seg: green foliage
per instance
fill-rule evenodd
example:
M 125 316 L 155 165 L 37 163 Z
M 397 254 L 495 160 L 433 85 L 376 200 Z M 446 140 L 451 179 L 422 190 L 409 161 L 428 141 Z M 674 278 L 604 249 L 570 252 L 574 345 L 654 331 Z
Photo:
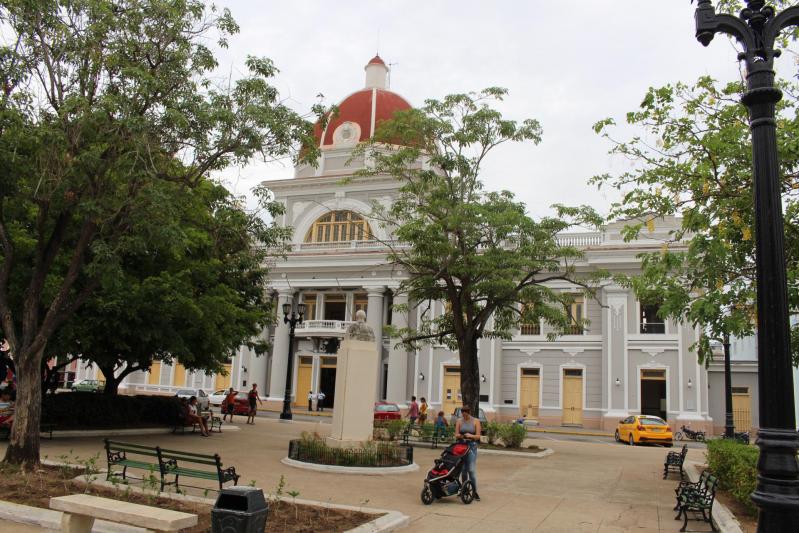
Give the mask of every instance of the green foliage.
M 317 435 L 313 435 L 303 432 L 301 438 L 292 442 L 290 449 L 290 459 L 311 463 L 340 466 L 367 467 L 377 467 L 400 466 L 408 464 L 405 454 L 405 448 L 392 443 L 382 442 L 370 442 L 364 443 L 358 448 L 344 448 L 330 447 Z
M 750 498 L 757 485 L 757 463 L 759 455 L 759 449 L 754 446 L 745 445 L 733 440 L 719 439 L 707 440 L 707 450 L 706 455 L 710 471 L 719 478 L 719 487 L 728 492 L 739 502 L 744 505 L 751 515 L 756 516 L 757 509 Z
M 506 424 L 501 424 L 499 428 L 499 435 L 506 448 L 520 448 L 524 440 L 527 436 L 526 428 L 521 424 L 508 423 Z
M 390 440 L 392 441 L 397 439 L 397 438 L 407 426 L 407 422 L 401 419 L 396 420 L 391 420 L 387 422 L 386 427 L 387 432 Z
M 239 79 L 219 81 L 212 45 L 225 46 L 238 27 L 227 10 L 219 10 L 199 0 L 85 0 L 73 2 L 7 0 L 0 10 L 4 30 L 0 42 L 0 207 L 0 325 L 17 362 L 20 395 L 19 422 L 31 416 L 31 423 L 15 424 L 6 456 L 10 461 L 38 462 L 37 413 L 23 405 L 40 401 L 40 365 L 53 334 L 100 288 L 107 288 L 123 275 L 129 258 L 169 259 L 153 255 L 152 244 L 184 239 L 182 221 L 174 217 L 169 200 L 179 191 L 198 187 L 209 174 L 257 157 L 268 160 L 292 156 L 312 160 L 317 154 L 311 123 L 284 105 L 270 79 L 277 70 L 268 58 L 247 58 L 247 70 Z M 226 310 L 224 290 L 204 297 L 218 299 L 217 312 Z M 182 280 L 160 280 L 169 286 Z
M 535 119 L 518 122 L 504 118 L 492 105 L 502 100 L 508 91 L 491 87 L 478 93 L 449 95 L 442 100 L 427 100 L 423 107 L 395 113 L 394 118 L 381 124 L 371 144 L 360 147 L 374 164 L 361 174 L 394 176 L 400 183 L 399 195 L 389 208 L 375 203 L 369 216 L 389 229 L 395 239 L 407 246 L 393 247 L 388 260 L 408 274 L 398 291 L 407 295 L 412 305 L 422 307 L 417 327 L 391 331 L 411 349 L 423 343 L 439 343 L 459 352 L 463 400 L 477 412 L 479 393 L 479 372 L 476 349 L 478 338 L 510 338 L 521 319 L 532 323 L 542 319 L 559 331 L 567 331 L 574 323 L 567 311 L 574 295 L 550 289 L 547 282 L 564 281 L 575 283 L 591 293 L 591 278 L 578 278 L 572 264 L 582 256 L 576 248 L 559 245 L 555 235 L 577 224 L 592 224 L 600 220 L 591 209 L 558 207 L 558 216 L 535 220 L 526 215 L 525 208 L 509 191 L 486 191 L 481 180 L 483 160 L 499 145 L 510 142 L 540 143 L 541 127 Z M 431 302 L 445 302 L 444 314 L 431 311 Z
M 662 245 L 659 251 L 641 254 L 642 274 L 635 276 L 618 276 L 617 281 L 634 289 L 641 301 L 661 304 L 660 315 L 700 326 L 705 333 L 696 346 L 701 361 L 711 357 L 710 340 L 722 340 L 725 335 L 745 336 L 753 333 L 755 324 L 754 214 L 751 175 L 751 143 L 746 110 L 740 103 L 743 87 L 741 83 L 720 84 L 708 77 L 701 77 L 693 86 L 681 83 L 649 89 L 639 108 L 627 114 L 627 123 L 639 130 L 635 136 L 626 141 L 613 138 L 614 122 L 608 119 L 597 124 L 596 129 L 613 144 L 611 152 L 633 161 L 632 169 L 617 175 L 599 175 L 591 180 L 599 186 L 609 186 L 621 192 L 622 198 L 612 206 L 609 218 L 629 220 L 624 237 L 628 240 L 644 236 Z M 782 187 L 785 210 L 786 244 L 790 304 L 792 309 L 799 307 L 799 233 L 799 206 L 797 202 L 799 161 L 799 129 L 795 95 L 798 85 L 782 83 L 786 96 L 779 104 L 777 139 L 783 182 Z M 659 219 L 678 216 L 679 228 L 666 236 L 653 233 Z
M 482 429 L 483 434 L 485 435 L 489 444 L 494 445 L 496 440 L 501 437 L 502 424 L 496 421 L 489 421 Z
M 181 410 L 180 402 L 174 397 L 152 396 L 108 396 L 99 394 L 77 392 L 65 394 L 44 395 L 42 405 L 42 422 L 56 424 L 57 429 L 126 428 L 148 426 L 160 427 L 173 425 Z

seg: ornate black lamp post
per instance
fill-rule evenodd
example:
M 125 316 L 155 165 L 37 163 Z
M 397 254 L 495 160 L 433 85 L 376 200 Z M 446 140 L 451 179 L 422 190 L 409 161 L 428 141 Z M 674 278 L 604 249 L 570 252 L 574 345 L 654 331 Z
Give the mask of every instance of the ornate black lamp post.
M 292 385 L 291 381 L 293 365 L 294 350 L 295 328 L 297 324 L 301 324 L 305 313 L 305 304 L 301 303 L 297 305 L 297 313 L 293 312 L 291 303 L 283 303 L 284 323 L 290 324 L 288 361 L 284 396 L 283 409 L 280 415 L 280 420 L 292 420 L 293 416 L 291 410 L 291 401 Z
M 738 57 L 745 62 L 747 87 L 742 103 L 748 108 L 753 146 L 756 252 L 757 312 L 760 428 L 757 441 L 761 451 L 758 466 L 758 485 L 751 498 L 759 509 L 758 532 L 773 532 L 799 531 L 799 465 L 796 454 L 799 449 L 799 435 L 796 431 L 790 346 L 783 222 L 776 140 L 775 105 L 781 98 L 781 91 L 774 86 L 773 60 L 780 55 L 774 47 L 776 37 L 786 27 L 799 25 L 799 7 L 790 7 L 778 14 L 762 0 L 746 0 L 747 7 L 737 16 L 716 13 L 710 0 L 698 0 L 695 17 L 697 39 L 706 47 L 717 33 L 725 33 L 737 39 L 744 50 Z
M 729 335 L 725 333 L 723 341 L 725 364 L 724 373 L 725 371 L 725 436 L 729 438 L 733 438 L 735 434 L 734 427 L 734 423 L 732 399 L 731 367 L 730 354 L 730 342 Z

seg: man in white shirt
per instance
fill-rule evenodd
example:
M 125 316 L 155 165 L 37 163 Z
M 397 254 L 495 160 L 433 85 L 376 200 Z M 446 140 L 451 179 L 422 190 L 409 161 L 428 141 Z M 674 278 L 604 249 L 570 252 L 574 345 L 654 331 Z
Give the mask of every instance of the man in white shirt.
M 323 411 L 324 409 L 324 405 L 323 403 L 326 397 L 324 392 L 320 391 L 317 396 L 317 411 Z
M 314 407 L 313 405 L 317 400 L 317 396 L 313 391 L 309 391 L 308 396 L 308 412 L 313 411 Z

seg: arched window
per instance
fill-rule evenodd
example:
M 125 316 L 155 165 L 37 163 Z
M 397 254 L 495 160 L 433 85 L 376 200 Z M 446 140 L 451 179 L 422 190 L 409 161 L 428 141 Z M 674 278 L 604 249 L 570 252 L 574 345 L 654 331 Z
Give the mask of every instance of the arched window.
M 309 243 L 320 242 L 342 242 L 351 241 L 368 240 L 372 238 L 371 230 L 367 221 L 360 215 L 351 211 L 334 211 L 324 215 L 317 219 L 308 231 L 303 242 Z

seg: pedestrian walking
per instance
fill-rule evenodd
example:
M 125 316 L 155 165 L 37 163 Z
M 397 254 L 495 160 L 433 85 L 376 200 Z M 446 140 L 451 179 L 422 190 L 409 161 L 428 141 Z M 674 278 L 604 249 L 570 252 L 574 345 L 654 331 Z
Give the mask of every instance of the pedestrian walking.
M 420 401 L 419 412 L 419 425 L 421 426 L 425 424 L 427 417 L 428 405 L 425 398 L 423 396 Z
M 445 417 L 444 411 L 439 411 L 436 418 L 434 422 L 434 435 L 436 438 L 441 437 L 446 435 L 447 431 L 448 423 Z
M 481 434 L 481 425 L 480 421 L 471 415 L 471 410 L 469 406 L 463 406 L 461 410 L 462 417 L 458 419 L 456 423 L 455 434 L 456 439 L 462 439 L 468 441 L 470 450 L 466 456 L 463 470 L 461 476 L 462 481 L 465 482 L 467 478 L 471 481 L 473 488 L 475 501 L 481 501 L 477 489 L 476 463 L 477 459 L 477 449 Z
M 253 425 L 255 424 L 254 420 L 257 413 L 257 403 L 263 403 L 260 398 L 257 391 L 257 384 L 252 384 L 252 388 L 248 393 L 248 398 L 249 410 L 248 414 L 247 423 Z
M 419 416 L 419 406 L 416 400 L 416 396 L 412 396 L 411 401 L 407 415 L 410 421 L 411 425 L 415 424 Z
M 322 412 L 324 411 L 324 401 L 326 397 L 325 393 L 321 390 L 317 395 L 317 411 Z
M 308 411 L 310 412 L 314 410 L 313 407 L 313 403 L 317 401 L 317 396 L 311 389 L 308 394 Z
M 235 411 L 236 397 L 239 391 L 235 391 L 233 387 L 230 388 L 224 399 L 223 404 L 223 416 L 222 420 L 225 421 L 228 416 L 230 417 L 230 422 L 233 423 L 233 416 Z

